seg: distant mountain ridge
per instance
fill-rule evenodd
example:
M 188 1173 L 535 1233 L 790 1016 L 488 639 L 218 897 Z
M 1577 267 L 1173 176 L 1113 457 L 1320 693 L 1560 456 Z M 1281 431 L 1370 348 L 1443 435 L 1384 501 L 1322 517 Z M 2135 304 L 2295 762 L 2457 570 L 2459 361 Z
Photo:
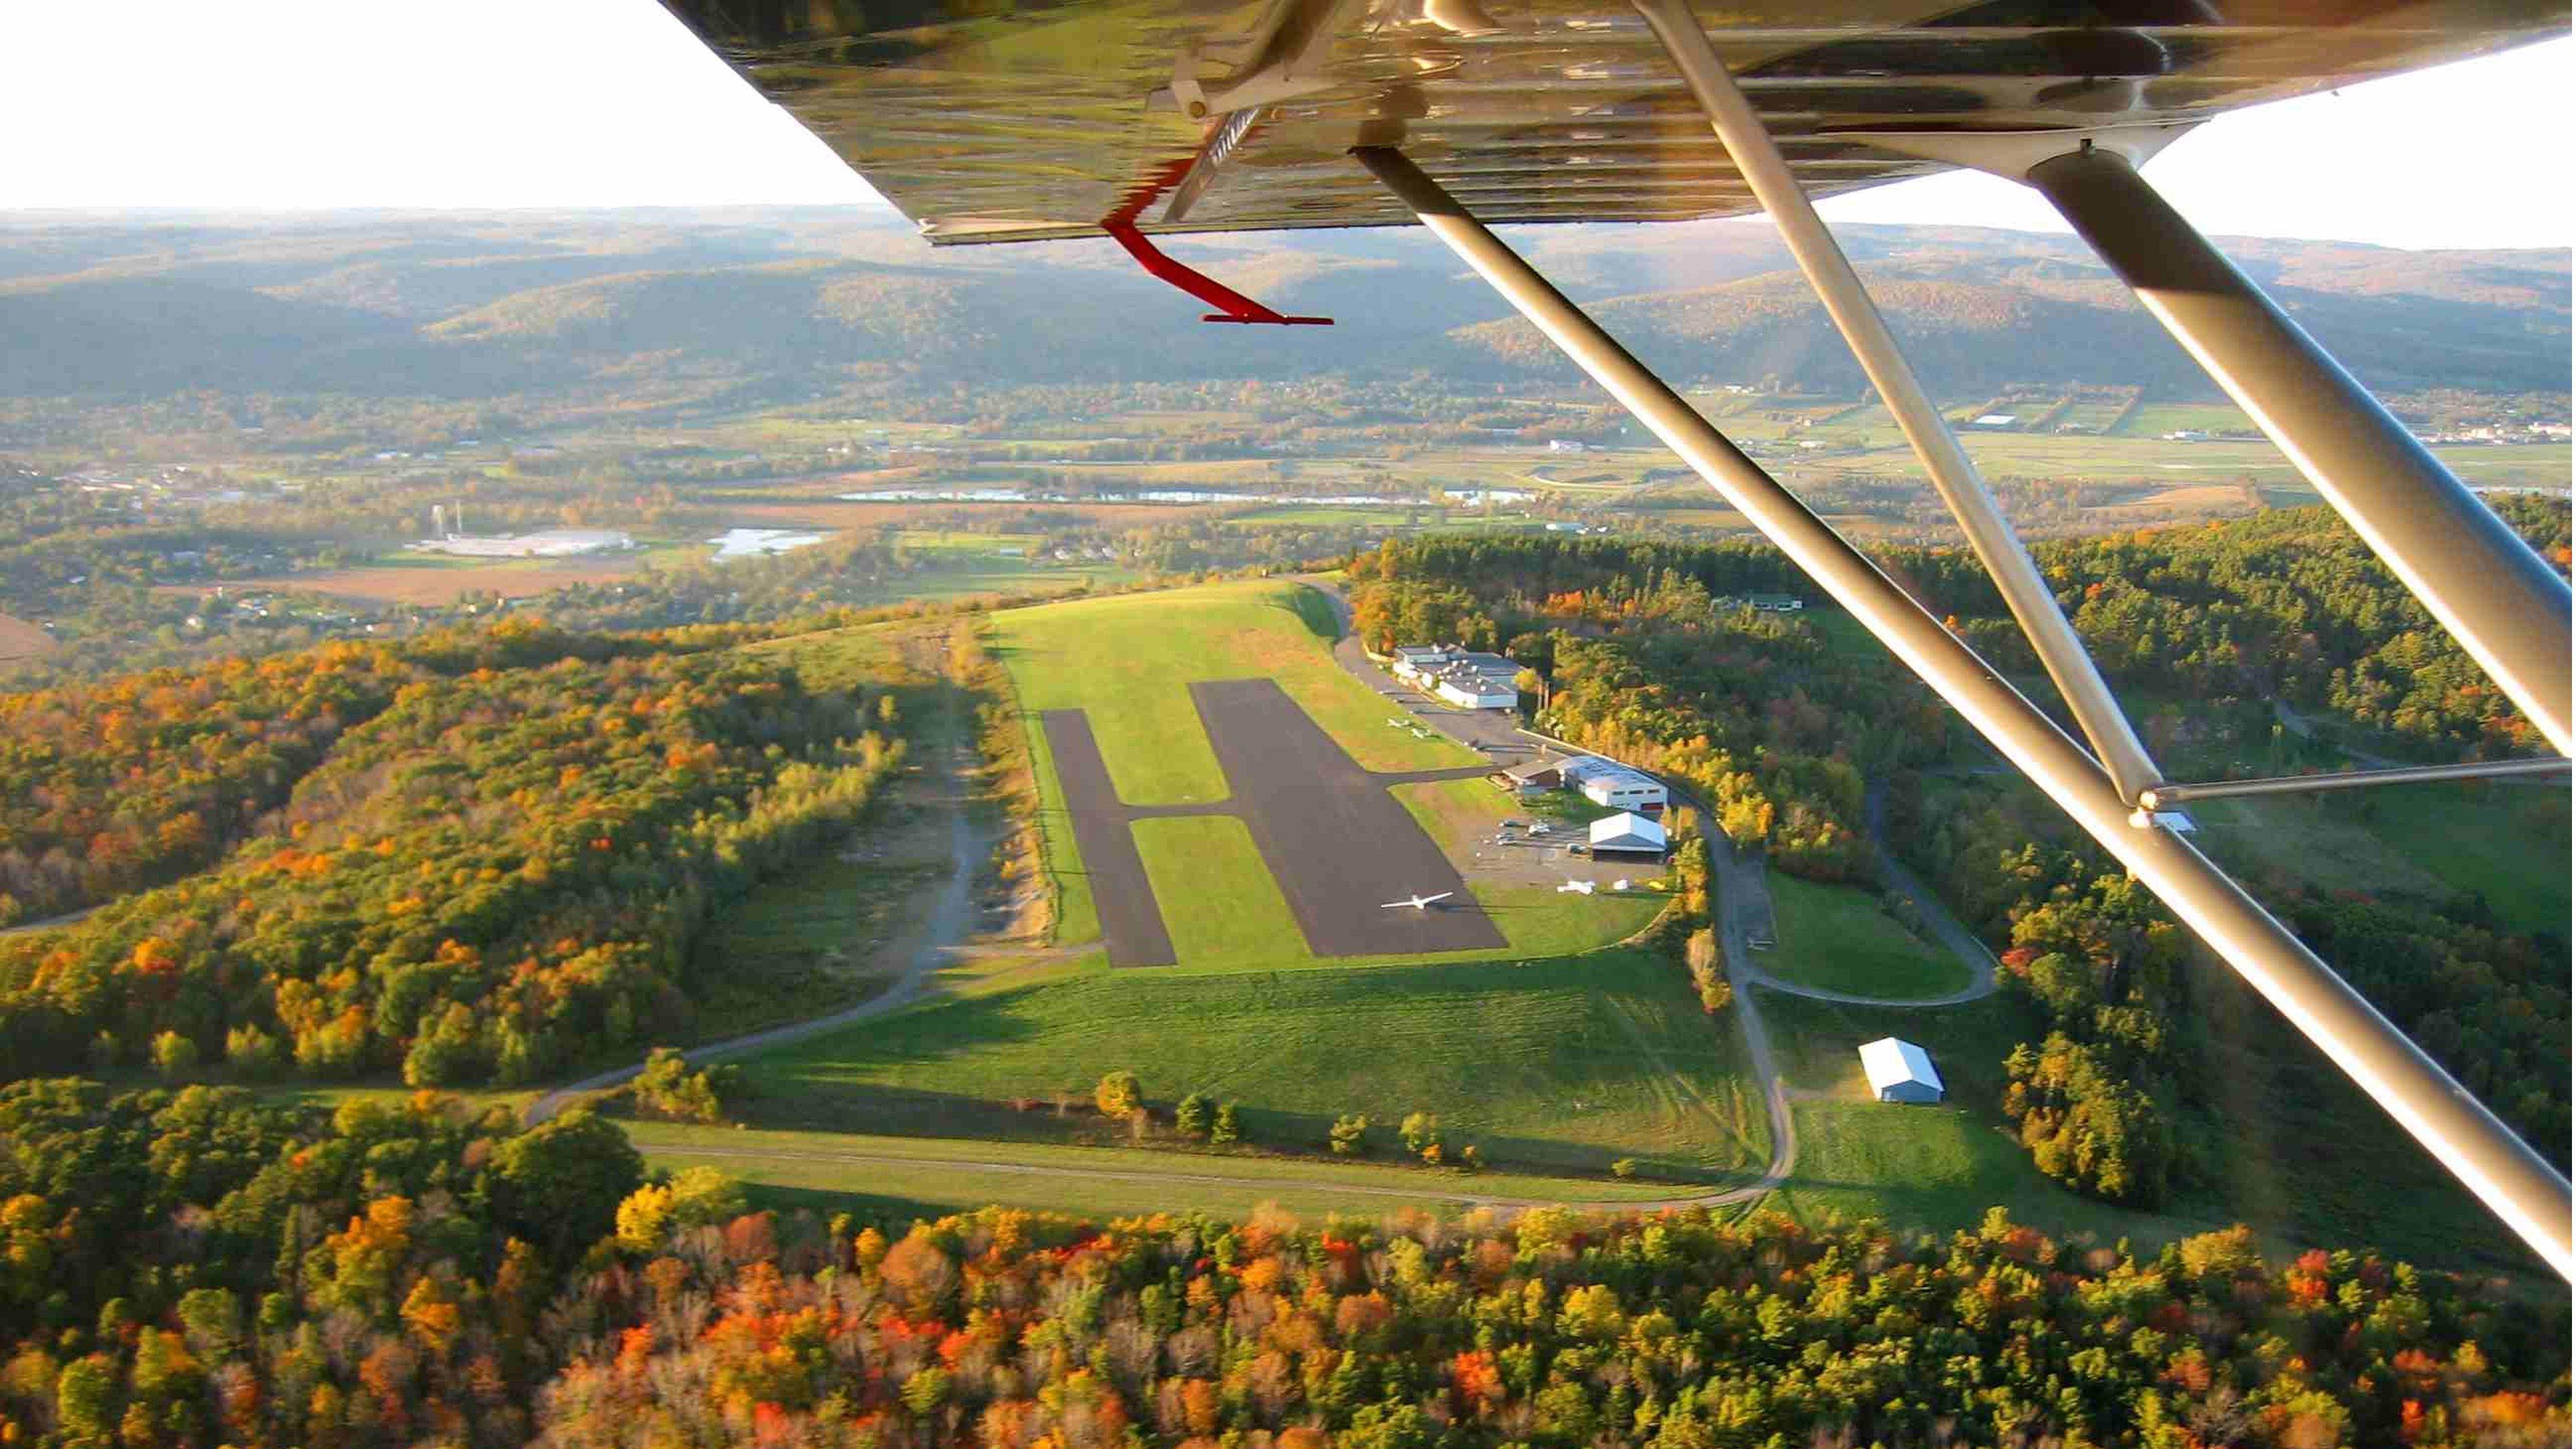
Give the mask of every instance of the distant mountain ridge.
M 1434 372 L 1468 381 L 1573 376 L 1571 369 L 1427 236 L 1387 230 L 1189 238 L 1169 244 L 1174 254 L 1279 307 L 1339 318 L 1337 328 L 1281 330 L 1200 327 L 1197 304 L 1143 275 L 1105 242 L 931 250 L 889 211 L 742 210 L 687 216 L 667 212 L 224 219 L 18 218 L 0 229 L 0 390 L 14 396 L 155 395 L 182 390 L 448 397 L 594 392 L 623 385 L 642 368 L 716 379 L 748 400 L 808 398 L 863 375 L 879 386 L 933 392 L 981 383 L 1158 381 L 1217 377 Z M 2143 383 L 2170 397 L 2213 396 L 2207 380 L 2072 237 L 1977 229 L 1855 226 L 1838 229 L 1936 394 L 1957 399 L 2017 381 Z M 2569 255 L 2549 251 L 2411 252 L 2341 243 L 2233 239 L 2227 249 L 2373 387 L 2562 392 L 2568 388 Z M 1634 348 L 1678 377 L 1856 391 L 1861 378 L 1767 226 L 1758 219 L 1647 228 L 1522 229 L 1512 239 Z

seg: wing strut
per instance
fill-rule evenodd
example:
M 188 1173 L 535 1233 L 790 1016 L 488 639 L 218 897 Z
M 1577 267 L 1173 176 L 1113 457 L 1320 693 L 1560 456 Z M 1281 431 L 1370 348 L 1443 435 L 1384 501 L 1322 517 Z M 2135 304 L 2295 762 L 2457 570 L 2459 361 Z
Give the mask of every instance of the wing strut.
M 1442 241 L 1760 530 L 2177 914 L 2561 1275 L 2576 1278 L 2568 1182 L 2205 857 L 2167 828 L 2132 826 L 2130 808 L 2100 764 L 1891 579 L 1749 458 L 1396 149 L 1363 146 L 1352 153 Z
M 2132 805 L 2163 777 L 1980 474 L 1917 378 L 1851 264 L 1817 213 L 1755 108 L 1746 100 L 1684 0 L 1633 0 L 1707 115 L 1735 167 L 1779 229 L 1797 262 L 1911 445 L 2122 797 Z

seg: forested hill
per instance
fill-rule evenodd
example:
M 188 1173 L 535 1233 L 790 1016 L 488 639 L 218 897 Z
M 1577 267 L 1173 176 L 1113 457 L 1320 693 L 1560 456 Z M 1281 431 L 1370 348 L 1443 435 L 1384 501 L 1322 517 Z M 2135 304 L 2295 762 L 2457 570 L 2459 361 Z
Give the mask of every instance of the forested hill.
M 1400 230 L 1177 241 L 1172 250 L 1248 293 L 1340 326 L 1252 333 L 1196 325 L 1199 306 L 1140 273 L 1105 242 L 933 251 L 889 211 L 770 211 L 325 217 L 258 221 L 25 218 L 0 230 L 0 391 L 22 396 L 298 393 L 457 397 L 618 394 L 679 379 L 756 404 L 859 390 L 915 395 L 980 384 L 1431 372 L 1494 381 L 1570 373 L 1427 237 Z M 2173 397 L 2209 394 L 2207 383 L 2072 238 L 1960 228 L 1844 227 L 1938 394 L 1969 395 L 2017 380 L 2146 383 Z M 2337 243 L 2241 241 L 2230 249 L 2374 386 L 2560 392 L 2567 384 L 2569 258 L 2558 252 L 2406 252 Z M 1858 379 L 1764 223 L 1741 221 L 1665 227 L 1532 229 L 1518 238 L 1572 294 L 1607 306 L 1611 324 L 1680 376 L 1848 391 Z

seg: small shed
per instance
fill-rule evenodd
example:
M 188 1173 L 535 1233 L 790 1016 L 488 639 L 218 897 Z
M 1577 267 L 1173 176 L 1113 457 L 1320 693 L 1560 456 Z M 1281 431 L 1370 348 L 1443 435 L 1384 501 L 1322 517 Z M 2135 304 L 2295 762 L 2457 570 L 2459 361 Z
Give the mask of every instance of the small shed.
M 1589 828 L 1589 845 L 1593 856 L 1637 856 L 1661 858 L 1668 847 L 1668 833 L 1660 822 L 1632 812 L 1623 812 L 1593 822 Z
M 1540 795 L 1559 787 L 1564 781 L 1560 762 L 1542 759 L 1497 771 L 1490 778 L 1498 787 L 1524 797 Z
M 1942 1101 L 1946 1088 L 1927 1052 L 1917 1045 L 1891 1036 L 1861 1045 L 1859 1053 L 1874 1096 L 1882 1102 L 1929 1104 Z

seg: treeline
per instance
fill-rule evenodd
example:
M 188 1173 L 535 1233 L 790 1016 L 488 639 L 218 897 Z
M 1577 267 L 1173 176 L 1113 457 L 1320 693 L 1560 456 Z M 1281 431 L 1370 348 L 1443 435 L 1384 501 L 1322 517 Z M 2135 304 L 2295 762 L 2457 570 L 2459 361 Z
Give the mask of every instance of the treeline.
M 2195 1003 L 2190 939 L 2168 911 L 2028 791 L 2001 795 L 1965 783 L 1910 781 L 1891 792 L 1891 843 L 2001 954 L 2007 985 L 2032 1006 L 2036 1042 L 2023 1043 L 2010 1062 L 2006 1109 L 2044 1171 L 2097 1195 L 2144 1204 L 2210 1167 L 2194 1153 L 2196 1114 L 2222 1110 L 2207 1079 L 2206 1001 Z M 2295 933 L 2547 1157 L 2564 1166 L 2569 1138 L 2569 999 L 2564 941 L 2507 930 L 2473 896 L 2434 906 L 2323 892 L 2274 879 L 2262 895 Z
M 229 660 L 192 670 L 161 670 L 85 686 L 0 697 L 0 925 L 62 912 L 202 869 L 242 837 L 349 728 L 378 714 L 416 669 L 380 646 L 341 644 L 260 661 Z
M 581 1311 L 573 1291 L 630 1198 L 645 1192 L 641 1160 L 614 1124 L 580 1113 L 525 1132 L 505 1108 L 477 1112 L 427 1092 L 400 1104 L 355 1100 L 327 1115 L 265 1103 L 239 1087 L 116 1093 L 90 1082 L 55 1078 L 0 1086 L 0 1332 L 12 1354 L 0 1368 L 0 1443 L 89 1446 L 521 1444 L 533 1436 L 536 1390 L 575 1337 Z
M 2338 516 L 2320 507 L 2277 511 L 2222 524 L 2037 543 L 2031 551 L 2102 667 L 2123 684 L 2198 701 L 2245 697 L 2282 699 L 2320 712 L 2433 759 L 2531 754 L 2542 744 L 2527 720 Z M 1963 631 L 1990 659 L 2007 668 L 2037 667 L 1971 558 L 1956 550 L 1907 551 L 1897 561 L 1904 577 L 1940 608 L 1963 617 Z M 2509 495 L 2491 500 L 2506 522 L 2563 572 L 2569 564 L 2570 514 L 2564 499 Z
M 863 694 L 807 691 L 792 671 L 728 652 L 688 652 L 729 633 L 581 637 L 521 624 L 488 634 L 439 636 L 407 655 L 420 668 L 380 714 L 347 730 L 250 837 L 209 870 L 106 906 L 78 924 L 0 941 L 0 1058 L 10 1076 L 146 1062 L 171 1072 L 216 1059 L 241 1074 L 346 1077 L 398 1068 L 412 1085 L 527 1081 L 572 1061 L 687 1030 L 683 968 L 707 917 L 848 824 L 902 759 L 903 743 L 877 734 Z
M 531 1130 L 432 1093 L 320 1113 L 262 1103 L 238 1088 L 126 1093 L 58 1079 L 1 1087 L 0 1442 L 37 1445 L 272 1446 L 773 1444 L 1372 1449 L 1630 1443 L 1680 1449 L 1774 1443 L 2249 1445 L 2563 1443 L 2568 1433 L 2566 1308 L 2361 1253 L 2313 1251 L 2276 1265 L 2243 1227 L 2182 1240 L 2149 1255 L 2055 1241 L 1992 1211 L 1978 1229 L 1935 1238 L 1692 1210 L 1610 1219 L 1563 1210 L 1306 1225 L 1272 1211 L 1238 1222 L 1161 1215 L 1103 1225 L 997 1208 L 900 1227 L 748 1210 L 740 1188 L 704 1168 L 653 1182 L 613 1124 L 579 1114 Z
M 2201 526 L 2036 542 L 2032 553 L 2105 672 L 2122 685 L 2201 703 L 2275 697 L 2317 711 L 2434 758 L 2530 753 L 2540 745 L 2532 727 L 2336 514 L 2316 506 Z M 1764 544 L 1703 544 L 1552 535 L 1438 536 L 1389 546 L 1367 575 L 1434 585 L 1420 605 L 1401 599 L 1359 623 L 1375 648 L 1415 629 L 1500 644 L 1552 596 L 1580 597 L 1596 631 L 1636 608 L 1668 578 L 1688 579 L 1715 596 L 1816 592 L 1781 554 Z M 2038 666 L 1976 559 L 1961 548 L 1874 549 L 1878 562 L 2001 668 L 2034 672 Z M 2570 512 L 2564 499 L 2506 495 L 2492 501 L 2506 521 L 2562 572 L 2570 560 Z
M 1353 560 L 1354 628 L 1374 648 L 1435 641 L 1498 649 L 1529 666 L 1539 702 L 1534 722 L 1559 739 L 1673 778 L 1709 804 L 1714 829 L 1795 874 L 1824 881 L 1866 880 L 1872 868 L 1863 812 L 1863 774 L 1936 759 L 1948 750 L 1952 725 L 1934 695 L 1874 654 L 1832 649 L 1815 623 L 1718 598 L 1784 589 L 1792 569 L 1775 551 L 1743 545 L 1697 546 L 1549 536 L 1442 537 L 1390 542 Z

